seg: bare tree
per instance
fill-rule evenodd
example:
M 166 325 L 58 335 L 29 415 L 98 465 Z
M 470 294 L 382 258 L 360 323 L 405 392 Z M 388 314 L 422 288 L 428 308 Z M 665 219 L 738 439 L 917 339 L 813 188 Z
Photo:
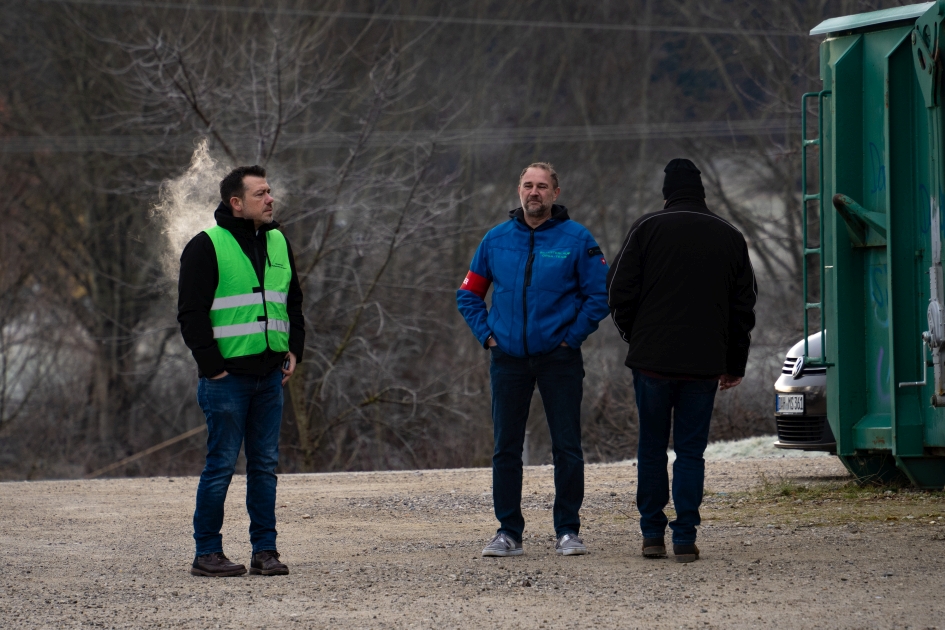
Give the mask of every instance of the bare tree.
M 804 34 L 823 18 L 898 4 L 857 0 L 806 0 L 794 3 L 604 2 L 407 2 L 310 3 L 294 0 L 265 3 L 28 3 L 0 0 L 0 51 L 9 75 L 0 88 L 0 163 L 4 165 L 0 266 L 0 476 L 78 475 L 201 426 L 193 362 L 180 339 L 174 315 L 173 263 L 187 235 L 211 221 L 218 172 L 239 163 L 265 163 L 277 194 L 277 217 L 293 246 L 303 285 L 308 331 L 305 361 L 288 388 L 282 462 L 286 470 L 339 470 L 488 464 L 491 446 L 487 358 L 456 311 L 454 292 L 482 235 L 516 206 L 515 185 L 521 167 L 536 159 L 552 160 L 562 173 L 563 202 L 612 256 L 633 220 L 661 206 L 662 165 L 685 154 L 702 166 L 711 208 L 744 231 L 762 284 L 750 382 L 718 399 L 713 438 L 771 432 L 770 385 L 786 346 L 801 335 L 799 94 L 818 86 L 818 42 Z M 635 406 L 622 343 L 606 320 L 586 344 L 585 449 L 591 461 L 633 456 L 636 440 Z M 194 472 L 203 454 L 200 436 L 122 467 L 119 473 Z M 167 183 L 194 176 L 192 156 L 201 139 L 214 166 L 191 183 L 185 215 L 151 211 L 167 196 Z M 531 421 L 533 464 L 551 456 L 538 405 Z

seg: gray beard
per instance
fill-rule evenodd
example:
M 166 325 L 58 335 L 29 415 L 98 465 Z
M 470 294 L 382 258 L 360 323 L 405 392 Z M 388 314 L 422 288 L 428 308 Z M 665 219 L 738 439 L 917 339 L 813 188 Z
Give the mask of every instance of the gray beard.
M 537 208 L 529 208 L 526 203 L 526 207 L 522 208 L 527 216 L 539 218 L 546 214 L 550 214 L 551 207 L 541 206 Z

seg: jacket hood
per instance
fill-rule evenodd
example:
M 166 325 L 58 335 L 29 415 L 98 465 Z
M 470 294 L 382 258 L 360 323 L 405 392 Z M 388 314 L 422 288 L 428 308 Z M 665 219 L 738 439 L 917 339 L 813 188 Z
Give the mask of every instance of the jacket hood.
M 256 231 L 254 223 L 251 219 L 246 219 L 235 217 L 232 212 L 231 208 L 221 201 L 214 213 L 214 217 L 218 225 L 226 229 L 235 235 L 242 235 L 251 236 L 255 235 Z M 275 220 L 270 223 L 261 225 L 259 230 L 263 232 L 280 227 Z
M 549 220 L 565 221 L 570 220 L 567 208 L 563 205 L 553 204 L 551 211 L 551 216 Z M 525 223 L 524 215 L 524 211 L 522 207 L 519 207 L 508 212 L 511 219 L 516 219 L 527 226 Z M 543 226 L 539 226 L 540 229 Z

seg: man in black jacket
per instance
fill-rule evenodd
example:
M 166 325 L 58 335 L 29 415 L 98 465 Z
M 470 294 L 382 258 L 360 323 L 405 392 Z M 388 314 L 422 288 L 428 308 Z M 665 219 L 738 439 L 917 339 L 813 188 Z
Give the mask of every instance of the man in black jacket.
M 276 545 L 275 510 L 279 436 L 283 404 L 283 386 L 292 375 L 304 349 L 304 325 L 301 290 L 290 246 L 272 218 L 273 200 L 263 167 L 251 166 L 236 168 L 220 182 L 222 201 L 214 213 L 217 225 L 196 235 L 186 246 L 181 257 L 178 316 L 183 338 L 198 366 L 198 401 L 206 416 L 208 428 L 208 455 L 198 486 L 194 522 L 196 556 L 191 569 L 193 575 L 220 577 L 245 574 L 245 566 L 231 562 L 223 553 L 221 531 L 225 498 L 241 446 L 245 442 L 248 511 L 252 549 L 251 574 L 285 575 L 289 569 L 280 560 Z
M 644 215 L 632 226 L 608 274 L 608 300 L 614 322 L 629 348 L 625 364 L 632 369 L 640 424 L 638 451 L 638 483 L 637 502 L 641 517 L 644 557 L 666 557 L 664 534 L 668 520 L 663 511 L 668 502 L 667 451 L 671 427 L 676 458 L 673 468 L 673 498 L 677 518 L 670 523 L 675 557 L 680 563 L 697 560 L 696 528 L 700 523 L 699 507 L 703 499 L 704 460 L 715 393 L 738 385 L 745 374 L 757 289 L 745 239 L 737 229 L 707 209 L 700 171 L 687 159 L 673 159 L 664 170 L 664 210 Z

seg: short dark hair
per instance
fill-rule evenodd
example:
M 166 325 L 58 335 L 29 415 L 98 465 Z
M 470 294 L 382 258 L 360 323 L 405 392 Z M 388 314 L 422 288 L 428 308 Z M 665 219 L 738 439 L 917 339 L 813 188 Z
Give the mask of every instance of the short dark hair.
M 544 170 L 549 173 L 549 175 L 553 181 L 554 188 L 559 188 L 558 176 L 552 164 L 548 162 L 535 162 L 524 168 L 520 175 L 519 184 L 529 168 L 536 168 Z
M 229 202 L 232 197 L 237 197 L 242 198 L 245 192 L 243 181 L 245 176 L 266 177 L 266 172 L 264 168 L 258 165 L 242 166 L 236 168 L 226 175 L 220 184 L 220 193 L 224 204 L 229 208 Z

